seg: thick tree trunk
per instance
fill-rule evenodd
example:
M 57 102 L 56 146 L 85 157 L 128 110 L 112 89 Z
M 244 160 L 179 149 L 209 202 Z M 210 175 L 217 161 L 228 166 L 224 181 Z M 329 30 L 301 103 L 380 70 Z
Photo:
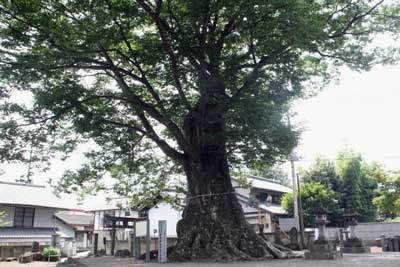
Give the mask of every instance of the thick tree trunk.
M 176 247 L 170 258 L 177 261 L 200 260 L 227 260 L 271 257 L 265 242 L 251 229 L 244 217 L 243 211 L 233 191 L 229 173 L 225 143 L 225 124 L 222 112 L 218 111 L 218 107 L 215 98 L 209 98 L 201 101 L 197 109 L 189 114 L 184 125 L 186 137 L 193 149 L 192 156 L 187 158 L 184 165 L 188 186 L 188 192 L 186 204 L 182 219 L 177 226 L 178 239 Z M 215 99 L 213 103 L 208 99 Z
M 271 256 L 265 243 L 250 227 L 244 217 L 243 211 L 236 197 L 232 191 L 232 187 L 227 169 L 225 167 L 227 161 L 214 158 L 210 159 L 209 165 L 200 166 L 191 164 L 185 168 L 190 181 L 190 188 L 186 206 L 184 211 L 182 220 L 177 224 L 178 241 L 171 259 L 179 261 L 198 260 L 229 260 L 259 258 Z

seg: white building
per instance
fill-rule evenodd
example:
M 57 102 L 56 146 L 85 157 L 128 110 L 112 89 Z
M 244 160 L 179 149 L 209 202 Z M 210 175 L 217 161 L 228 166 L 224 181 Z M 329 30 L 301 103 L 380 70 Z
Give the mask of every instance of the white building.
M 103 253 L 110 254 L 111 248 L 111 229 L 105 225 L 105 215 L 108 215 L 118 217 L 127 217 L 134 218 L 145 217 L 145 215 L 140 211 L 131 208 L 129 199 L 121 197 L 107 198 L 99 196 L 94 200 L 89 201 L 84 208 L 94 214 L 94 235 L 97 235 L 98 242 L 97 247 L 98 251 L 102 251 Z M 156 244 L 158 236 L 158 224 L 159 220 L 167 220 L 167 239 L 170 245 L 177 239 L 176 224 L 181 218 L 182 213 L 181 210 L 177 209 L 166 203 L 160 203 L 148 210 L 149 221 L 150 225 L 150 236 L 152 240 L 150 249 L 152 250 L 156 249 Z M 135 234 L 140 240 L 141 247 L 139 253 L 143 254 L 145 251 L 144 247 L 146 234 L 146 221 L 136 222 L 135 228 L 117 229 L 116 232 L 116 244 L 115 251 L 122 250 L 128 250 L 130 249 L 129 245 L 130 235 L 135 230 Z
M 69 211 L 69 212 L 62 211 L 55 214 L 55 218 L 57 219 L 57 225 L 61 232 L 69 232 L 69 236 L 73 237 L 77 250 L 86 250 L 90 248 L 92 243 L 92 235 L 94 223 L 94 217 L 92 213 L 78 212 L 74 211 L 74 212 Z
M 38 242 L 41 247 L 55 244 L 63 249 L 68 247 L 67 255 L 75 252 L 75 231 L 74 226 L 63 222 L 55 216 L 58 211 L 62 211 L 67 212 L 75 207 L 69 206 L 62 200 L 53 194 L 51 190 L 43 186 L 25 183 L 20 183 L 4 182 L 0 181 L 0 212 L 4 212 L 5 216 L 3 219 L 5 223 L 4 227 L 0 228 L 0 258 L 16 258 L 26 251 L 30 251 L 33 242 Z
M 274 232 L 276 226 L 279 222 L 279 217 L 287 217 L 287 213 L 281 206 L 281 197 L 286 193 L 292 192 L 292 189 L 275 180 L 249 175 L 248 174 L 248 179 L 251 183 L 251 188 L 243 188 L 239 186 L 237 179 L 232 178 L 232 182 L 238 199 L 242 206 L 246 218 L 249 223 L 254 226 L 256 231 L 259 230 L 258 226 L 260 223 L 264 225 L 264 232 L 269 233 Z

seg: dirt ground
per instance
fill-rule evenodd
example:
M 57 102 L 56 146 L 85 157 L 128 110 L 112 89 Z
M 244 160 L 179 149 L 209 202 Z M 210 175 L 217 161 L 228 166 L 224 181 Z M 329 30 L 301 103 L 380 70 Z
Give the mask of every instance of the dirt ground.
M 400 267 L 400 252 L 389 252 L 381 253 L 377 253 L 363 254 L 345 254 L 343 259 L 332 261 L 326 260 L 326 261 L 297 259 L 283 260 L 276 260 L 252 262 L 217 263 L 199 263 L 195 262 L 187 263 L 167 263 L 163 264 L 153 263 L 145 263 L 141 261 L 137 262 L 131 259 L 127 258 L 100 257 L 96 258 L 86 258 L 78 259 L 82 267 L 125 267 L 134 266 L 157 267 L 201 267 L 205 266 L 224 267 L 236 267 L 240 266 L 247 267 L 381 267 Z M 24 264 L 20 264 L 17 262 L 0 262 L 0 267 L 55 267 L 57 263 L 40 262 L 36 262 Z

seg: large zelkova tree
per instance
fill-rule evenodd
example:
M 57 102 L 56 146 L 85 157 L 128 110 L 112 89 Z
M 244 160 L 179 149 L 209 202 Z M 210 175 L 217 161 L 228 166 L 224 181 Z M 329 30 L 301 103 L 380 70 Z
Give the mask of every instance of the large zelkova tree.
M 19 0 L 2 0 L 0 11 L 0 62 L 4 121 L 1 134 L 1 157 L 3 161 L 48 160 L 56 149 L 69 153 L 80 142 L 91 140 L 97 144 L 97 149 L 85 155 L 91 160 L 78 171 L 67 173 L 62 187 L 83 189 L 101 186 L 100 178 L 106 171 L 121 179 L 116 188 L 121 192 L 128 192 L 143 179 L 148 190 L 165 186 L 170 172 L 185 173 L 187 198 L 183 217 L 177 227 L 178 238 L 173 257 L 179 260 L 269 257 L 265 243 L 248 227 L 233 190 L 228 170 L 236 164 L 250 165 L 257 162 L 273 163 L 286 157 L 295 145 L 297 134 L 285 125 L 283 115 L 290 100 L 305 96 L 335 77 L 337 66 L 346 65 L 355 70 L 368 70 L 374 63 L 390 63 L 394 52 L 375 48 L 372 41 L 378 33 L 396 33 L 399 27 L 398 6 L 381 1 L 219 0 L 155 0 L 97 0 L 93 1 Z M 34 104 L 13 103 L 12 90 L 29 91 L 32 95 Z

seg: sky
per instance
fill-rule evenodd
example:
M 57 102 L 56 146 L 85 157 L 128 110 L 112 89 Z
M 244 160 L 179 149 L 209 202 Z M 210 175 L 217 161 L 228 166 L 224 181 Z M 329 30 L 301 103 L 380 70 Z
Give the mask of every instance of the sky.
M 304 128 L 299 145 L 295 151 L 300 160 L 295 164 L 306 168 L 316 156 L 320 154 L 333 159 L 338 151 L 348 148 L 361 153 L 367 161 L 376 161 L 384 165 L 389 169 L 400 169 L 400 65 L 394 66 L 377 66 L 368 72 L 358 73 L 342 67 L 338 83 L 332 83 L 316 96 L 296 102 L 293 106 L 293 110 L 297 113 L 295 120 L 300 126 Z

